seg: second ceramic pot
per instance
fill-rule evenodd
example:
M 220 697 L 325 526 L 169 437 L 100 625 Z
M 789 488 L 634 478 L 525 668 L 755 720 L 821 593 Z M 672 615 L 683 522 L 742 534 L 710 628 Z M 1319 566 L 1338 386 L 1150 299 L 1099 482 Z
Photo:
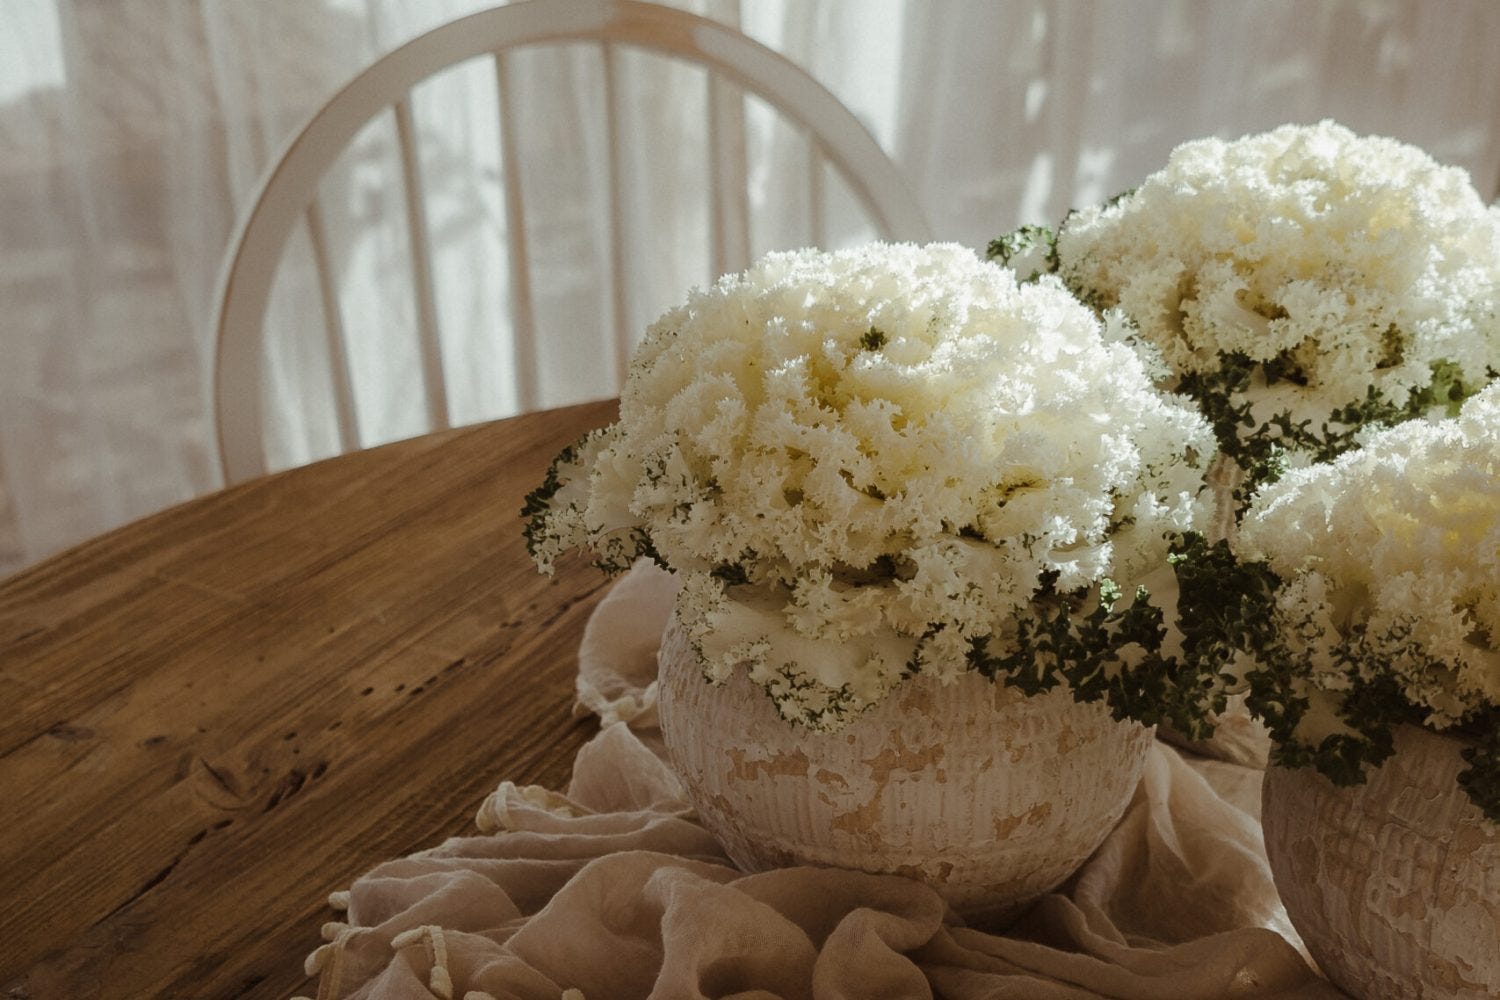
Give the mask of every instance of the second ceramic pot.
M 1269 768 L 1263 790 L 1263 819 L 1267 852 L 1279 894 L 1309 951 L 1330 980 L 1360 1000 L 1492 1000 L 1500 995 L 1500 825 L 1487 820 L 1457 784 L 1463 745 L 1458 739 L 1411 726 L 1395 732 L 1396 752 L 1360 786 L 1339 787 L 1311 768 Z

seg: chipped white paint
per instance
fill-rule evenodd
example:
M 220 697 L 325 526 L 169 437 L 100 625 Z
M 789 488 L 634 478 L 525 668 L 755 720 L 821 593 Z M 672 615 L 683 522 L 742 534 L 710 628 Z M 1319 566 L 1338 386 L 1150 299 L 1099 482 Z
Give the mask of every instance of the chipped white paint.
M 1114 722 L 1102 707 L 1076 705 L 1064 691 L 1031 699 L 971 672 L 949 687 L 922 676 L 910 680 L 838 734 L 821 734 L 783 722 L 770 699 L 739 671 L 723 686 L 710 685 L 673 616 L 662 641 L 659 712 L 665 747 L 704 823 L 739 867 L 752 871 L 804 863 L 900 874 L 929 882 L 966 917 L 998 919 L 1012 914 L 1071 875 L 1112 829 L 1132 797 L 1153 738 L 1151 729 Z
M 1460 741 L 1410 726 L 1396 731 L 1396 753 L 1361 786 L 1340 789 L 1312 769 L 1269 768 L 1264 788 L 1263 815 L 1267 851 L 1279 893 L 1298 932 L 1326 975 L 1342 989 L 1363 1000 L 1405 998 L 1479 1000 L 1500 996 L 1500 825 L 1488 822 L 1455 782 L 1462 765 Z

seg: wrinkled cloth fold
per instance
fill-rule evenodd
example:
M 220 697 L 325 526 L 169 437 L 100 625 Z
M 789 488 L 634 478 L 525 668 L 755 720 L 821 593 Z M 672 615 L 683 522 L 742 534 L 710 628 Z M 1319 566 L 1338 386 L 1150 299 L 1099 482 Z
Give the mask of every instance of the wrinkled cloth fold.
M 1343 996 L 1308 967 L 1271 882 L 1258 821 L 1259 772 L 1219 761 L 1190 761 L 1161 742 L 1153 748 L 1133 800 L 1117 827 L 1076 875 L 1006 928 L 967 927 L 932 889 L 902 877 L 803 866 L 753 874 L 737 871 L 697 820 L 663 754 L 656 726 L 656 646 L 672 602 L 673 581 L 661 571 L 640 565 L 617 584 L 596 609 L 580 645 L 579 705 L 601 718 L 601 732 L 579 751 L 566 792 L 502 782 L 478 809 L 477 833 L 377 867 L 329 900 L 344 915 L 324 926 L 325 944 L 308 957 L 320 1000 L 349 997 L 385 1000 L 590 1000 L 734 997 L 738 1000 L 854 1000 L 860 998 L 1211 1000 L 1334 1000 Z

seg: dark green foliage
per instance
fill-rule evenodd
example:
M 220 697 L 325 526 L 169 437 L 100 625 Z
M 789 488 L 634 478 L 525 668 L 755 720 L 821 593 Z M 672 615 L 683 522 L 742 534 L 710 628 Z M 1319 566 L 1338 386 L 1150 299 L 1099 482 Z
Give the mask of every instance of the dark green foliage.
M 763 684 L 763 689 L 776 706 L 778 714 L 784 721 L 796 725 L 803 725 L 814 730 L 831 728 L 836 729 L 858 714 L 863 708 L 855 709 L 853 692 L 848 683 L 832 688 L 804 675 L 783 667 L 776 670 L 777 680 Z M 796 699 L 783 697 L 791 692 L 805 692 L 815 690 L 826 692 L 823 708 L 796 708 Z
M 993 655 L 984 639 L 970 643 L 969 666 L 986 676 L 1033 696 L 1065 682 L 1077 702 L 1104 702 L 1117 720 L 1132 719 L 1147 725 L 1169 724 L 1186 733 L 1206 736 L 1212 729 L 1208 714 L 1223 709 L 1223 697 L 1216 673 L 1202 676 L 1193 664 L 1162 652 L 1166 632 L 1161 609 L 1152 604 L 1146 588 L 1138 588 L 1128 606 L 1121 606 L 1122 591 L 1107 578 L 1094 587 L 1069 594 L 1055 594 L 1046 583 L 1029 611 L 1018 617 L 1014 650 L 1003 656 Z
M 876 351 L 883 347 L 888 341 L 887 335 L 872 325 L 866 334 L 861 337 L 860 344 L 861 349 L 865 351 Z
M 1263 563 L 1238 561 L 1224 539 L 1210 545 L 1202 534 L 1190 532 L 1173 545 L 1169 558 L 1179 586 L 1178 606 L 1185 656 L 1203 663 L 1228 662 L 1239 650 L 1257 650 L 1279 641 L 1277 630 L 1271 619 L 1275 594 L 1281 580 Z
M 586 438 L 563 449 L 551 462 L 541 484 L 524 498 L 520 516 L 526 520 L 524 532 L 528 553 L 534 558 L 548 534 L 546 519 L 556 495 L 567 482 L 563 470 L 575 464 Z M 629 569 L 638 558 L 648 558 L 664 569 L 671 569 L 655 548 L 649 535 L 641 527 L 630 528 L 625 537 L 615 539 L 609 553 L 598 557 L 592 565 L 609 575 L 617 575 Z
M 709 572 L 712 577 L 721 581 L 727 586 L 747 585 L 750 581 L 748 573 L 743 563 L 730 563 L 717 566 Z
M 1280 412 L 1257 424 L 1246 396 L 1258 372 L 1269 386 L 1285 380 L 1301 385 L 1301 373 L 1286 355 L 1258 363 L 1241 354 L 1221 353 L 1218 370 L 1182 375 L 1175 391 L 1192 399 L 1213 430 L 1220 449 L 1245 471 L 1245 480 L 1235 492 L 1241 514 L 1258 487 L 1277 480 L 1285 470 L 1288 453 L 1304 453 L 1313 462 L 1327 462 L 1356 447 L 1358 436 L 1365 430 L 1395 425 L 1424 415 L 1439 405 L 1451 416 L 1465 399 L 1483 387 L 1464 382 L 1460 368 L 1448 361 L 1432 364 L 1433 378 L 1429 385 L 1411 391 L 1400 404 L 1389 401 L 1372 385 L 1363 399 L 1332 408 L 1328 418 L 1315 428 L 1311 420 L 1294 421 L 1288 411 Z
M 564 448 L 553 460 L 547 470 L 542 483 L 525 496 L 520 514 L 526 521 L 524 532 L 528 554 L 534 557 L 546 532 L 545 517 L 550 508 L 552 500 L 563 485 L 560 468 L 576 463 L 579 447 L 584 442 L 580 441 Z
M 1492 709 L 1481 715 L 1472 727 L 1473 746 L 1463 751 L 1463 758 L 1469 767 L 1458 775 L 1458 781 L 1473 802 L 1478 805 L 1491 821 L 1500 824 L 1500 709 Z
M 1049 227 L 1027 225 L 990 241 L 987 248 L 987 257 L 1005 267 L 1012 267 L 1015 260 L 1039 247 L 1043 249 L 1043 269 L 1032 269 L 1031 274 L 1019 275 L 1023 283 L 1034 281 L 1043 273 L 1055 273 L 1059 265 L 1056 234 Z

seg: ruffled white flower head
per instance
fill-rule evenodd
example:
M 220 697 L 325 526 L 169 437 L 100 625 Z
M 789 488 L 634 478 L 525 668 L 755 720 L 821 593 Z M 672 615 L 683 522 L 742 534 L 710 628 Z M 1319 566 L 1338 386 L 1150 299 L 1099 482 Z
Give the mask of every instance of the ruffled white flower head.
M 744 666 L 768 689 L 788 718 L 832 729 L 889 690 L 910 667 L 954 677 L 975 639 L 1002 643 L 1014 616 L 1047 583 L 1067 591 L 1110 576 L 1126 584 L 1164 560 L 1168 534 L 1194 525 L 1203 459 L 1212 451 L 1212 436 L 1199 416 L 1155 392 L 1130 349 L 1103 341 L 1097 320 L 1053 279 L 1019 288 L 1013 275 L 957 245 L 876 245 L 848 251 L 777 253 L 693 296 L 652 325 L 633 362 L 617 423 L 592 435 L 557 467 L 557 491 L 529 534 L 540 566 L 568 547 L 589 547 L 615 568 L 641 552 L 653 555 L 684 579 L 677 612 L 714 678 Z
M 1355 677 L 1394 676 L 1407 700 L 1433 728 L 1444 729 L 1483 709 L 1500 707 L 1500 385 L 1470 398 L 1457 418 L 1433 422 L 1414 421 L 1375 435 L 1366 446 L 1329 464 L 1293 471 L 1258 495 L 1243 524 L 1239 548 L 1247 558 L 1264 559 L 1286 583 L 1276 597 L 1283 631 L 1313 669 L 1308 680 L 1315 692 L 1345 690 Z M 1314 745 L 1337 725 L 1314 714 L 1307 719 L 1304 741 Z M 1336 703 L 1313 693 L 1314 707 Z
M 1184 144 L 1134 192 L 1112 204 L 1080 211 L 1067 219 L 1056 241 L 1057 270 L 1068 284 L 1100 309 L 1118 307 L 1177 376 L 1216 372 L 1228 355 L 1261 364 L 1257 417 L 1284 411 L 1318 429 L 1337 409 L 1365 402 L 1372 388 L 1389 406 L 1448 403 L 1455 381 L 1474 389 L 1500 367 L 1500 210 L 1485 207 L 1464 170 L 1442 166 L 1417 148 L 1386 138 L 1360 137 L 1331 121 L 1312 126 L 1288 126 L 1229 142 L 1211 138 Z M 1436 380 L 1436 398 L 1415 399 Z

